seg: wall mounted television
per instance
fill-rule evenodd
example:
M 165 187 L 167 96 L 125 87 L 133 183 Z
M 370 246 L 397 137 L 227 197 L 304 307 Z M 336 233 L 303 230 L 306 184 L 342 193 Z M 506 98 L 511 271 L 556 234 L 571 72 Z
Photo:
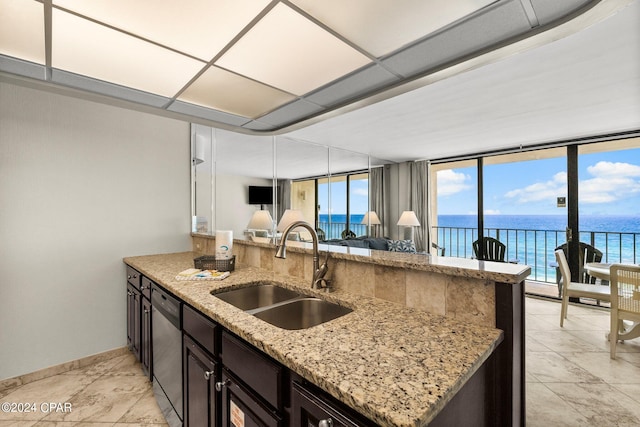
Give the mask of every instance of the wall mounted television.
M 248 203 L 251 205 L 273 205 L 273 187 L 269 186 L 248 186 Z

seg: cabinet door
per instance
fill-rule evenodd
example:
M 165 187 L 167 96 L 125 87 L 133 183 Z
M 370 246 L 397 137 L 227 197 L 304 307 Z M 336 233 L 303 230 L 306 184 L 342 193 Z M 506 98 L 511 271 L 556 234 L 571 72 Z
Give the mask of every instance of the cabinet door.
M 291 419 L 291 426 L 320 427 L 343 427 L 372 426 L 376 424 L 349 410 L 345 405 L 339 403 L 330 401 L 326 396 L 322 396 L 321 392 L 312 390 L 295 382 L 293 384 Z
M 141 329 L 140 325 L 141 317 L 141 294 L 139 290 L 135 288 L 129 283 L 127 286 L 127 343 L 129 348 L 134 354 L 139 361 L 141 358 Z
M 143 370 L 150 380 L 152 379 L 152 361 L 151 324 L 151 301 L 143 296 L 141 299 L 141 306 L 142 310 L 141 317 L 141 362 Z
M 184 385 L 184 400 L 185 408 L 184 415 L 185 427 L 207 427 L 219 425 L 218 418 L 218 395 L 215 390 L 215 384 L 218 378 L 216 364 L 212 357 L 190 338 L 185 335 L 183 341 L 184 356 L 183 361 L 184 373 L 183 377 Z
M 222 378 L 222 427 L 278 427 L 282 425 L 282 418 L 278 413 L 273 411 L 266 405 L 260 401 L 260 398 L 252 394 L 252 392 L 242 386 L 230 373 L 223 369 Z

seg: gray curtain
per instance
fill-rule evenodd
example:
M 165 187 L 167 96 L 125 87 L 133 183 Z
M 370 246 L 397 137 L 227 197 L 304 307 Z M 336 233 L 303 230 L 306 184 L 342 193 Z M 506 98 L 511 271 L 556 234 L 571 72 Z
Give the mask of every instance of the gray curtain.
M 430 231 L 431 227 L 430 223 L 428 205 L 429 207 L 429 169 L 430 165 L 429 161 L 417 161 L 409 164 L 411 192 L 410 193 L 410 209 L 414 211 L 421 225 L 417 227 L 414 234 L 416 249 L 419 252 L 425 251 L 429 252 L 430 244 Z
M 277 224 L 280 220 L 286 209 L 291 209 L 291 180 L 286 179 L 282 179 L 277 181 L 277 197 L 276 218 L 274 218 Z
M 381 237 L 385 236 L 385 208 L 384 185 L 384 167 L 376 167 L 369 170 L 369 186 L 370 206 L 370 210 L 376 212 L 382 225 L 372 226 L 371 229 L 372 235 L 375 237 Z

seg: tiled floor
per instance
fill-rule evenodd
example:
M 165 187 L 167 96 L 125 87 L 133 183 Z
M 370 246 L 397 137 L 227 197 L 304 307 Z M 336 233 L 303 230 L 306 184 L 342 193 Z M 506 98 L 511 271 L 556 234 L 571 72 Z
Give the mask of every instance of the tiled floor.
M 127 354 L 106 361 L 20 386 L 0 393 L 0 402 L 23 403 L 35 404 L 34 411 L 18 413 L 5 411 L 5 406 L 0 412 L 0 427 L 13 426 L 20 427 L 35 426 L 52 427 L 81 426 L 107 427 L 116 426 L 128 427 L 137 426 L 167 426 L 154 397 L 151 384 L 132 355 Z M 47 406 L 49 402 L 62 405 Z
M 605 338 L 609 323 L 609 312 L 596 308 L 571 305 L 564 329 L 559 327 L 560 304 L 554 301 L 526 298 L 526 359 L 527 427 L 582 426 L 640 426 L 640 338 L 618 345 L 618 360 L 610 360 L 608 342 Z M 150 384 L 132 355 L 127 354 L 107 361 L 0 392 L 0 402 L 36 403 L 36 412 L 18 414 L 0 411 L 0 426 L 94 426 L 166 426 L 165 422 L 154 399 Z M 71 404 L 71 412 L 42 411 L 40 405 L 47 402 Z
M 603 309 L 570 305 L 563 329 L 559 327 L 560 313 L 560 302 L 526 298 L 526 382 L 527 426 L 564 426 L 640 426 L 640 337 L 617 345 L 617 360 L 611 360 L 609 356 L 609 342 L 605 339 L 609 328 L 609 312 Z

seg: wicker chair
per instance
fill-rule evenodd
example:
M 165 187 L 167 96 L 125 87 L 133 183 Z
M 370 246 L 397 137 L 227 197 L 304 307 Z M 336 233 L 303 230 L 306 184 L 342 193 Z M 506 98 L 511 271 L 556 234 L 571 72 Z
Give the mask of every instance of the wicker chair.
M 580 268 L 578 276 L 578 283 L 587 283 L 596 284 L 596 278 L 589 275 L 584 268 L 584 263 L 601 262 L 603 254 L 600 250 L 589 244 L 583 242 L 579 242 L 579 264 Z M 561 275 L 559 265 L 556 265 L 556 275 L 558 287 L 558 296 L 562 298 L 563 285 L 560 279 Z M 554 249 L 556 250 L 562 250 L 566 258 L 568 258 L 567 249 L 567 242 Z M 601 283 L 604 285 L 607 283 Z
M 611 308 L 610 315 L 610 355 L 611 359 L 615 359 L 617 341 L 619 340 L 619 332 L 623 332 L 624 328 L 623 320 L 628 320 L 636 322 L 640 322 L 640 266 L 613 264 L 610 269 Z

